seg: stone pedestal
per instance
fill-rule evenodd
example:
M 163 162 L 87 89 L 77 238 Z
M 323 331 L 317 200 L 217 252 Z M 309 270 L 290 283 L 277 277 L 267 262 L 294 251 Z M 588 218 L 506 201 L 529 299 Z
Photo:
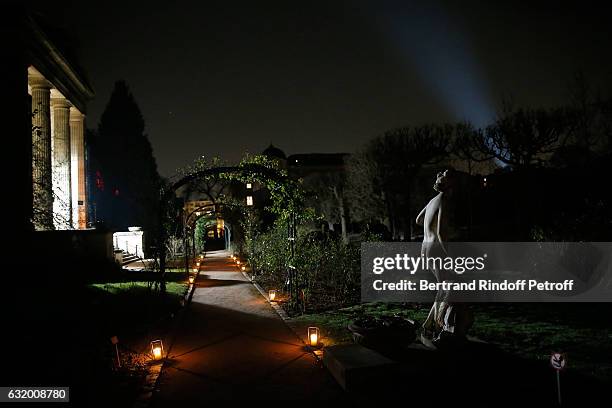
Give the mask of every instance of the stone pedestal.
M 398 371 L 398 365 L 392 360 L 383 356 L 375 351 L 356 344 L 338 345 L 329 347 L 324 350 L 323 357 L 323 363 L 342 388 L 346 391 L 361 391 L 374 389 L 377 387 L 384 387 L 390 383 L 392 379 Z

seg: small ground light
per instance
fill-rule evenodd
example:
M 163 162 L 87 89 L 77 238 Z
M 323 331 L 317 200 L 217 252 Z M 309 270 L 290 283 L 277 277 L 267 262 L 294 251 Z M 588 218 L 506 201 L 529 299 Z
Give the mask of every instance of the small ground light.
M 198 268 L 193 268 L 193 272 L 196 273 L 198 272 Z
M 245 271 L 246 269 L 247 268 L 243 265 L 241 268 L 242 271 Z
M 196 266 L 199 267 L 200 266 L 200 262 L 196 262 Z
M 312 327 L 308 327 L 308 341 L 310 346 L 313 347 L 317 347 L 319 343 L 320 336 L 320 332 L 318 327 L 316 327 L 310 326 Z
M 276 295 L 276 290 L 269 290 L 269 300 L 271 301 L 275 301 Z
M 154 360 L 161 360 L 163 357 L 163 344 L 162 340 L 158 339 L 151 342 L 151 351 Z
M 190 275 L 189 278 L 189 283 L 192 284 L 193 284 L 195 280 L 195 276 L 194 275 Z
M 237 265 L 240 265 L 240 260 L 236 260 Z

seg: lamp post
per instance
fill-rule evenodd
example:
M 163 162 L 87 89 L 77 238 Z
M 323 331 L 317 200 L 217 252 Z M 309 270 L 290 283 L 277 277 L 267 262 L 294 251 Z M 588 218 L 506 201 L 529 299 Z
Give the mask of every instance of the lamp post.
M 296 279 L 297 271 L 294 265 L 295 257 L 296 231 L 296 221 L 295 212 L 290 213 L 288 223 L 288 238 L 290 251 L 287 263 L 288 270 L 287 271 L 288 283 L 291 303 L 294 308 L 297 308 L 299 300 L 297 294 L 298 291 Z
M 188 277 L 189 273 L 189 261 L 187 251 L 188 253 L 187 242 L 187 225 L 186 202 L 186 197 L 183 197 L 183 217 L 182 215 L 183 223 L 183 243 L 184 261 L 185 273 Z
M 248 228 L 247 233 L 249 237 L 249 241 L 247 249 L 248 253 L 248 259 L 252 261 L 254 252 L 253 247 L 253 239 L 254 235 L 253 228 L 253 211 L 254 205 L 253 190 L 253 186 L 250 182 L 246 184 L 247 193 L 246 198 L 246 204 L 247 208 L 246 210 L 246 214 L 248 218 Z M 256 272 L 254 268 L 252 268 L 251 271 L 252 276 L 254 277 Z M 246 270 L 245 265 L 240 270 L 245 271 Z M 239 261 L 237 265 L 240 265 Z

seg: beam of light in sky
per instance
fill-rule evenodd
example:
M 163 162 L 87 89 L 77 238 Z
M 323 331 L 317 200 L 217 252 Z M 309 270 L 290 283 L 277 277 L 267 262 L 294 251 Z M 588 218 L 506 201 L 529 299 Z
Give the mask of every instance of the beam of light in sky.
M 461 31 L 441 9 L 429 3 L 416 5 L 411 3 L 393 2 L 392 4 L 384 3 L 374 14 L 378 28 L 397 50 L 401 60 L 413 68 L 435 96 L 457 121 L 469 121 L 476 126 L 481 127 L 490 124 L 495 118 L 495 109 L 490 97 L 486 81 L 470 48 L 469 43 Z

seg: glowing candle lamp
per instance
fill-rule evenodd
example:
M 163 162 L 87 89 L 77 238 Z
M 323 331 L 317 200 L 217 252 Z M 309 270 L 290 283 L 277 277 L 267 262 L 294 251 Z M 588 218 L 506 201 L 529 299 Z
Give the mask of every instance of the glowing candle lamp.
M 269 290 L 269 300 L 271 301 L 275 301 L 276 295 L 276 290 Z
M 151 352 L 153 356 L 153 359 L 157 361 L 162 359 L 163 357 L 163 344 L 162 340 L 155 340 L 151 342 Z
M 309 327 L 308 330 L 308 337 L 309 345 L 313 347 L 317 347 L 319 343 L 320 336 L 320 332 L 318 327 Z
M 195 280 L 195 276 L 194 275 L 190 275 L 189 278 L 189 283 L 192 284 L 193 284 Z

